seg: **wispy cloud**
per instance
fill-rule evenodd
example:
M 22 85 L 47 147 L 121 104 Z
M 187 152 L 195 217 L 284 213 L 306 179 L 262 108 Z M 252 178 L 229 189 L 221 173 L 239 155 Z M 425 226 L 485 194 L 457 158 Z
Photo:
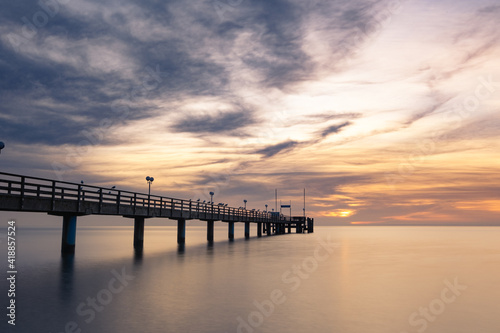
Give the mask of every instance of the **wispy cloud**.
M 349 122 L 345 122 L 343 123 L 338 125 L 334 125 L 330 126 L 322 131 L 321 134 L 321 135 L 323 138 L 329 136 L 330 134 L 334 134 L 339 133 L 341 129 L 352 124 Z
M 175 132 L 187 132 L 195 134 L 223 134 L 239 136 L 247 136 L 242 130 L 248 126 L 256 124 L 257 122 L 251 110 L 241 109 L 241 110 L 226 112 L 217 112 L 214 114 L 192 115 L 188 115 L 172 124 L 171 129 Z
M 257 150 L 256 153 L 264 155 L 266 157 L 271 157 L 280 153 L 283 153 L 291 150 L 298 145 L 298 142 L 291 140 L 274 145 L 270 146 L 269 146 L 265 148 Z

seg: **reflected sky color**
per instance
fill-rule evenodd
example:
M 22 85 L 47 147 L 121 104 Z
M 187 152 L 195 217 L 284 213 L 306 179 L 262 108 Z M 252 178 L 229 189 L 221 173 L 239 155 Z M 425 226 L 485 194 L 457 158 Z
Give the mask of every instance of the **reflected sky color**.
M 216 227 L 214 244 L 207 247 L 204 226 L 188 228 L 185 251 L 179 252 L 175 243 L 176 227 L 146 227 L 144 254 L 135 256 L 132 249 L 133 228 L 129 227 L 105 227 L 81 228 L 78 233 L 77 252 L 73 258 L 62 258 L 58 255 L 60 230 L 55 228 L 34 229 L 23 228 L 19 235 L 18 261 L 19 266 L 17 303 L 20 310 L 15 329 L 1 322 L 2 332 L 63 332 L 66 324 L 72 321 L 84 332 L 246 332 L 336 332 L 355 333 L 418 332 L 426 325 L 425 333 L 451 332 L 464 333 L 476 332 L 497 333 L 500 321 L 496 305 L 500 296 L 498 263 L 499 257 L 498 228 L 484 227 L 449 228 L 445 227 L 384 227 L 376 228 L 318 227 L 313 234 L 295 234 L 257 238 L 252 228 L 252 240 L 244 241 L 242 228 L 238 226 L 234 242 L 227 242 L 227 227 Z M 461 289 L 444 293 L 447 303 L 439 302 L 448 283 L 456 280 Z M 92 311 L 87 298 L 95 298 L 100 311 Z M 281 291 L 277 303 L 270 307 L 271 293 Z M 114 271 L 125 274 L 129 279 L 117 282 Z M 418 311 L 425 308 L 432 319 L 427 321 Z M 253 324 L 250 329 L 240 328 L 242 321 Z M 264 310 L 259 310 L 255 303 L 265 304 Z M 6 239 L 6 233 L 0 233 L 1 239 Z
M 72 181 L 147 192 L 146 175 L 154 176 L 153 194 L 207 200 L 212 190 L 216 200 L 239 208 L 247 198 L 249 208 L 274 207 L 274 188 L 285 203 L 292 199 L 292 213 L 302 215 L 302 188 L 308 188 L 307 212 L 321 224 L 498 224 L 500 215 L 499 178 L 500 34 L 498 27 L 500 7 L 494 0 L 466 1 L 254 1 L 236 1 L 173 1 L 159 2 L 72 1 L 43 9 L 35 0 L 5 4 L 0 15 L 0 139 L 7 144 L 0 157 L 0 170 Z

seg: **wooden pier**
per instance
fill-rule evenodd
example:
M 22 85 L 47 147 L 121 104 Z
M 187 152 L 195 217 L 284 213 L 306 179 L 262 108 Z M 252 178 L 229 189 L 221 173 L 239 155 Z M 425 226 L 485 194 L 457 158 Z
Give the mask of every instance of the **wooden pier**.
M 186 220 L 196 219 L 207 222 L 207 242 L 213 242 L 214 236 L 214 221 L 220 221 L 228 224 L 228 240 L 234 239 L 234 223 L 245 223 L 245 239 L 250 238 L 250 223 L 257 225 L 257 236 L 261 237 L 263 232 L 268 235 L 290 233 L 293 228 L 297 233 L 314 232 L 314 219 L 302 216 L 288 216 L 215 204 L 119 190 L 115 188 L 107 188 L 94 186 L 0 172 L 0 211 L 40 212 L 63 217 L 61 252 L 66 253 L 75 253 L 77 216 L 90 215 L 117 215 L 134 219 L 134 229 L 133 244 L 135 249 L 140 250 L 144 247 L 144 235 L 145 219 L 150 218 L 165 218 L 177 220 L 177 241 L 180 245 L 185 243 Z

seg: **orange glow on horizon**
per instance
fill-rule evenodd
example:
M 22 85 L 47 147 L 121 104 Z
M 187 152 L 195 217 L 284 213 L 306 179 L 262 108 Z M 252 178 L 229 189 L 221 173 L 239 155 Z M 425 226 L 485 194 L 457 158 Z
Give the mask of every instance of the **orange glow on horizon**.
M 349 217 L 356 213 L 354 212 L 356 211 L 351 210 L 337 209 L 339 210 L 332 211 L 325 214 L 324 215 L 324 216 L 333 217 Z

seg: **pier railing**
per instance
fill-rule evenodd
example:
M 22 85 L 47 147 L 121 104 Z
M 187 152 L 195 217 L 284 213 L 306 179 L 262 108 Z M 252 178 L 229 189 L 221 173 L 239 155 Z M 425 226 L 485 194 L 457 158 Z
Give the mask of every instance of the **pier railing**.
M 58 211 L 61 202 L 69 202 L 73 203 L 72 209 L 76 212 L 92 214 L 121 215 L 137 215 L 175 217 L 176 213 L 181 217 L 192 218 L 206 218 L 222 220 L 258 221 L 267 222 L 294 222 L 290 216 L 277 216 L 268 212 L 229 207 L 225 205 L 155 195 L 151 195 L 112 188 L 89 185 L 20 175 L 10 173 L 0 172 L 0 194 L 19 197 L 21 202 L 19 210 L 37 211 L 22 204 L 27 199 L 38 199 L 45 202 L 50 202 L 50 208 L 40 208 L 41 211 Z M 88 207 L 98 207 L 94 210 Z
M 77 216 L 94 214 L 105 215 L 120 215 L 125 217 L 134 218 L 134 249 L 139 250 L 143 249 L 145 218 L 160 217 L 177 220 L 177 243 L 183 245 L 185 241 L 186 220 L 191 219 L 203 220 L 207 222 L 207 241 L 214 242 L 214 221 L 222 221 L 228 223 L 228 239 L 234 240 L 234 222 L 245 222 L 245 239 L 250 238 L 250 223 L 257 223 L 257 236 L 261 238 L 263 231 L 269 235 L 274 233 L 283 234 L 287 227 L 289 234 L 294 227 L 297 233 L 313 232 L 314 224 L 314 219 L 298 216 L 286 216 L 273 213 L 229 207 L 225 204 L 218 204 L 153 195 L 117 189 L 113 187 L 109 188 L 54 180 L 0 172 L 0 210 L 7 211 L 42 212 L 63 217 L 61 252 L 66 253 L 74 253 L 75 247 Z

